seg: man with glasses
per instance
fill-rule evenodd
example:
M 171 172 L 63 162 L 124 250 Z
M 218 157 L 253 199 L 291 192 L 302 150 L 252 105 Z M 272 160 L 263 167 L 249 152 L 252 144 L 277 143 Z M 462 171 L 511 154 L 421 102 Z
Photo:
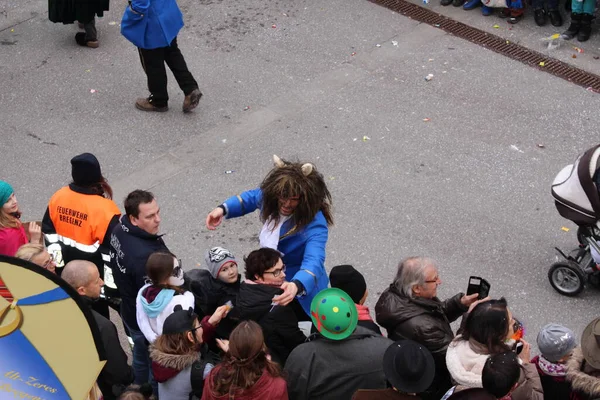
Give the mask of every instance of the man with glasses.
M 318 172 L 313 164 L 287 162 L 274 155 L 275 166 L 268 174 L 259 188 L 243 192 L 239 195 L 231 197 L 222 204 L 210 212 L 206 219 L 206 225 L 209 230 L 213 230 L 222 223 L 223 218 L 234 218 L 251 213 L 258 209 L 263 226 L 259 235 L 261 247 L 268 247 L 281 252 L 283 261 L 287 266 L 290 281 L 282 283 L 283 294 L 273 297 L 273 302 L 282 305 L 287 305 L 297 297 L 302 309 L 297 311 L 298 319 L 308 320 L 311 301 L 318 292 L 328 287 L 329 281 L 324 265 L 326 244 L 328 239 L 328 227 L 334 223 L 331 208 L 331 196 L 327 188 L 322 174 Z
M 157 387 L 151 376 L 151 362 L 148 352 L 148 345 L 145 338 L 138 325 L 136 317 L 136 300 L 138 292 L 147 282 L 146 263 L 150 255 L 155 252 L 170 252 L 159 233 L 159 229 L 161 220 L 159 207 L 152 193 L 142 190 L 135 190 L 128 195 L 124 201 L 125 215 L 121 216 L 119 223 L 112 232 L 110 242 L 110 259 L 113 275 L 122 299 L 121 306 L 121 317 L 130 334 L 134 344 L 133 349 L 133 367 L 135 375 L 135 384 L 141 384 L 152 381 L 155 391 L 158 396 Z
M 437 288 L 442 282 L 439 275 L 438 269 L 433 260 L 425 257 L 411 257 L 404 260 L 399 264 L 397 273 L 393 283 L 382 294 L 375 307 L 377 323 L 387 330 L 389 338 L 395 341 L 403 339 L 413 340 L 425 346 L 433 354 L 436 365 L 436 374 L 433 383 L 423 397 L 439 399 L 451 386 L 450 376 L 446 368 L 445 358 L 447 347 L 454 337 L 450 323 L 459 318 L 477 300 L 478 294 L 466 295 L 460 293 L 442 302 L 437 296 Z
M 273 302 L 273 298 L 284 292 L 281 288 L 286 278 L 286 267 L 281 258 L 281 254 L 276 250 L 269 248 L 262 248 L 252 251 L 245 259 L 245 280 L 240 286 L 237 301 L 237 311 L 241 320 L 252 320 L 256 322 L 262 327 L 266 344 L 274 361 L 279 363 L 283 366 L 288 356 L 294 348 L 305 341 L 306 337 L 298 325 L 298 319 L 292 307 L 279 305 Z

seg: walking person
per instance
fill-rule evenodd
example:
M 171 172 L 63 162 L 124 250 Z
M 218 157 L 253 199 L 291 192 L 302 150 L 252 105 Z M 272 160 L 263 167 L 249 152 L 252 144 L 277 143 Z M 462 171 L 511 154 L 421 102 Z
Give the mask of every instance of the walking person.
M 148 86 L 150 94 L 148 98 L 138 98 L 135 104 L 136 108 L 143 111 L 163 112 L 168 111 L 168 99 L 166 64 L 172 72 L 185 96 L 183 104 L 183 112 L 187 113 L 196 108 L 202 95 L 194 78 L 188 69 L 187 65 L 177 43 L 177 35 L 184 24 L 182 14 L 175 0 L 131 0 L 124 13 L 121 24 L 121 33 L 131 42 L 138 47 L 139 54 L 142 66 L 147 76 Z
M 82 46 L 92 48 L 98 48 L 99 44 L 95 22 L 95 16 L 102 17 L 104 12 L 109 10 L 109 0 L 88 0 L 84 1 L 62 0 L 49 0 L 48 5 L 49 8 L 48 13 L 49 20 L 55 23 L 71 24 L 78 20 L 79 26 L 86 32 L 78 32 L 75 36 L 76 43 Z

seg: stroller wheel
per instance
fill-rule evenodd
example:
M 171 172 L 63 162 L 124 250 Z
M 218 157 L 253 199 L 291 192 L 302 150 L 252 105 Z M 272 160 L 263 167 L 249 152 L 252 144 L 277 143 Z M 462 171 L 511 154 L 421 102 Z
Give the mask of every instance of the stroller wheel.
M 569 296 L 576 296 L 584 289 L 585 283 L 585 274 L 576 263 L 565 261 L 559 262 L 552 265 L 548 273 L 548 277 L 553 288 L 562 295 Z

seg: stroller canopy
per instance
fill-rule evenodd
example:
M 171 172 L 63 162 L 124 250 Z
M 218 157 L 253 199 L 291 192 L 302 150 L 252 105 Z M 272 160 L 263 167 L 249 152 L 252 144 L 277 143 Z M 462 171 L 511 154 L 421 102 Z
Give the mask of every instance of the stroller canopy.
M 589 149 L 582 155 L 578 157 L 574 164 L 568 165 L 561 170 L 553 181 L 551 193 L 555 200 L 555 205 L 560 215 L 574 222 L 579 225 L 596 225 L 600 219 L 600 196 L 599 192 L 600 182 L 600 165 L 599 161 L 600 155 L 600 144 L 594 147 Z

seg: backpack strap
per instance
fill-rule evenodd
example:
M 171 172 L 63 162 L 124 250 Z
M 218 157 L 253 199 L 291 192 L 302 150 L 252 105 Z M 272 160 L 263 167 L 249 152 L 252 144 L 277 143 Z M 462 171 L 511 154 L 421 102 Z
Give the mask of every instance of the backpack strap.
M 203 344 L 200 354 L 200 358 L 192 364 L 191 368 L 190 377 L 192 390 L 189 395 L 189 400 L 201 400 L 204 386 L 204 379 L 205 381 L 204 373 L 208 364 L 215 366 L 221 361 L 219 355 L 209 350 L 207 345 Z
M 192 364 L 190 376 L 191 384 L 192 389 L 189 395 L 189 400 L 198 400 L 202 398 L 202 394 L 204 386 L 204 373 L 206 366 L 207 362 L 201 358 Z
M 600 144 L 587 150 L 580 158 L 578 168 L 578 176 L 585 193 L 588 198 L 597 218 L 600 218 L 600 195 L 597 187 L 594 181 L 594 176 L 598 172 L 592 173 L 590 171 L 590 165 L 592 161 L 595 163 L 598 168 L 598 156 L 597 151 L 600 147 Z M 596 156 L 596 160 L 592 159 Z

